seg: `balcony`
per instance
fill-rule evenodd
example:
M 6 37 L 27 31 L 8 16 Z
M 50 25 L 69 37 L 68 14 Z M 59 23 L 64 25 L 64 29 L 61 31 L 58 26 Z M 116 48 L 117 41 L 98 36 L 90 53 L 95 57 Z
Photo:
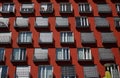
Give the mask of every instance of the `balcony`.
M 23 13 L 34 13 L 34 3 L 25 3 L 21 4 L 20 12 Z
M 63 2 L 64 3 L 60 3 L 60 13 L 72 13 L 73 12 L 73 8 L 71 3 Z
M 34 57 L 33 58 L 34 62 L 44 62 L 48 61 L 48 49 L 44 48 L 35 48 L 34 53 Z
M 66 17 L 56 17 L 56 28 L 68 28 L 69 27 L 68 18 Z
M 105 29 L 109 29 L 110 28 L 109 23 L 107 19 L 103 17 L 95 17 L 95 24 L 97 29 L 101 29 L 101 30 Z
M 26 31 L 21 31 L 23 32 L 19 32 L 18 39 L 18 44 L 32 44 L 32 32 Z
M 38 78 L 53 78 L 53 67 L 50 65 L 39 65 L 38 72 Z
M 89 28 L 89 21 L 87 17 L 75 17 L 76 21 L 76 28 Z
M 110 74 L 112 77 L 113 78 L 120 78 L 120 72 L 119 74 L 120 70 L 119 72 L 119 66 L 117 64 L 111 63 L 107 63 L 103 66 L 105 66 L 106 71 L 110 72 Z M 105 77 L 106 77 L 106 76 L 105 75 Z
M 56 61 L 70 61 L 70 49 L 68 48 L 56 48 Z
M 5 33 L 0 33 L 0 44 L 11 44 L 11 40 L 12 42 L 11 37 L 12 33 L 10 32 L 3 32 Z
M 105 44 L 115 44 L 117 41 L 113 33 L 111 32 L 103 32 L 101 33 L 102 43 Z
M 99 57 L 100 61 L 111 61 L 109 62 L 114 61 L 114 56 L 110 48 L 98 48 Z
M 108 4 L 97 4 L 99 14 L 100 13 L 111 13 L 112 11 Z
M 11 60 L 13 62 L 25 62 L 26 60 L 26 49 L 24 48 L 14 48 L 12 53 Z
M 61 66 L 61 78 L 76 78 L 76 74 L 75 67 L 71 65 L 72 66 Z
M 77 52 L 78 50 L 78 61 L 92 61 L 93 60 L 91 50 L 90 48 L 78 48 Z
M 15 7 L 14 3 L 3 3 L 1 9 L 1 13 L 14 13 L 15 11 Z
M 95 40 L 94 33 L 92 32 L 81 32 L 81 40 L 82 44 L 95 44 L 96 42 L 96 38 Z
M 82 13 L 92 13 L 92 8 L 90 4 L 88 3 L 79 3 L 79 12 Z
M 38 28 L 48 28 L 49 25 L 48 21 L 48 17 L 36 17 L 35 27 Z
M 73 33 L 69 31 L 64 31 L 60 32 L 60 42 L 63 44 L 70 44 L 75 42 L 74 39 L 74 33 Z
M 15 21 L 14 26 L 16 28 L 28 28 L 29 24 L 29 19 L 25 17 L 17 17 Z
M 53 42 L 53 33 L 51 32 L 40 32 L 40 36 L 39 41 L 40 44 L 52 44 Z
M 53 7 L 52 3 L 48 2 L 42 2 L 40 5 L 40 13 L 52 13 L 53 11 Z
M 9 18 L 4 17 L 0 17 L 0 26 L 1 30 L 3 28 L 8 28 L 9 22 Z
M 84 66 L 83 69 L 84 73 L 84 77 L 87 78 L 99 78 L 98 69 L 97 71 L 97 66 Z
M 31 70 L 30 66 L 17 66 L 16 69 L 15 78 L 30 78 L 30 68 Z

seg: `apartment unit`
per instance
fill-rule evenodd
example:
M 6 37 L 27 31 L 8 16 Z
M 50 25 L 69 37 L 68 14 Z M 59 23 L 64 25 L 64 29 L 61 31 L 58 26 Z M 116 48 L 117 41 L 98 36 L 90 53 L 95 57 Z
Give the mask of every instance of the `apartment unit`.
M 0 0 L 0 78 L 120 78 L 120 1 L 118 0 L 60 0 Z

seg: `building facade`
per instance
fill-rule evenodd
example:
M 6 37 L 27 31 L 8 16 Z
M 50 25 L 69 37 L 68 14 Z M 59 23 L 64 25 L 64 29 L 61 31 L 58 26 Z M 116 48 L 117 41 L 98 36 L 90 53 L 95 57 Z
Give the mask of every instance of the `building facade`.
M 120 78 L 120 68 L 119 70 L 120 64 L 120 1 L 118 0 L 61 0 L 0 0 L 0 78 Z

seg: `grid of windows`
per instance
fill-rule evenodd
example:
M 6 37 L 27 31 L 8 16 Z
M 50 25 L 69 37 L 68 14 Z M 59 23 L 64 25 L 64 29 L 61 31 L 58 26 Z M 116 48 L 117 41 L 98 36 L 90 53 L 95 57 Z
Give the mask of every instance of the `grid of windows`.
M 114 3 L 113 0 L 106 0 L 106 2 L 100 3 L 95 0 L 84 1 L 74 0 L 63 1 L 61 0 L 46 0 L 46 2 L 41 0 L 33 0 L 25 1 L 21 2 L 21 0 L 15 0 L 7 1 L 1 0 L 0 3 L 0 60 L 0 78 L 44 78 L 77 78 L 81 77 L 88 78 L 103 78 L 104 74 L 106 78 L 106 72 L 110 74 L 111 78 L 120 78 L 120 74 L 119 65 L 120 67 L 119 58 L 119 53 L 120 39 L 119 35 L 120 31 L 120 19 L 119 15 L 120 11 L 120 5 L 119 1 Z M 114 62 L 116 64 L 107 64 L 110 62 Z M 101 63 L 107 63 L 104 69 L 104 64 Z M 98 28 L 102 30 L 103 31 L 99 31 Z M 93 64 L 97 64 L 94 67 Z M 15 66 L 19 64 L 21 66 Z M 55 70 L 52 70 L 54 66 Z M 107 28 L 108 30 L 104 30 Z

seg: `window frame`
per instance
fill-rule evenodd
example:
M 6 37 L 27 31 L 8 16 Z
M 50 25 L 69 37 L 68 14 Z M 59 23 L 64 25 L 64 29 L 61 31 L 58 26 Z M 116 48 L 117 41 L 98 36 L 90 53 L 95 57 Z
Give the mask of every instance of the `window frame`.
M 19 44 L 32 44 L 32 32 L 29 31 L 21 31 L 21 32 L 19 32 L 19 34 L 18 34 L 18 42 Z M 24 34 L 24 35 L 29 33 L 31 33 L 29 34 L 30 35 L 30 41 L 28 42 L 27 41 L 24 41 L 24 38 L 22 39 L 23 41 L 21 41 L 21 36 L 19 35 Z M 27 36 L 25 36 L 25 39 Z M 24 34 L 24 33 L 26 33 Z M 27 39 L 26 40 L 27 40 Z
M 40 65 L 38 66 L 38 78 L 53 78 L 53 66 L 50 65 Z M 47 72 L 47 67 L 50 67 L 50 69 L 52 69 L 52 70 L 49 70 L 50 73 L 48 74 L 46 73 Z M 46 76 L 44 76 L 43 75 L 41 76 L 41 71 L 42 73 L 46 73 L 46 74 L 43 74 L 46 75 Z M 45 69 L 46 69 L 46 72 Z M 50 76 L 50 77 L 47 76 Z M 41 68 L 42 68 L 42 69 Z M 41 70 L 40 69 L 41 69 Z M 47 75 L 46 74 L 47 74 Z M 52 77 L 51 77 L 52 76 Z
M 3 3 L 2 6 L 2 10 L 1 13 L 14 13 L 15 11 L 15 4 L 13 3 Z M 3 9 L 3 8 L 6 4 L 7 6 L 7 11 Z M 8 9 L 8 5 L 9 6 L 12 6 L 12 11 L 10 11 L 10 7 L 9 7 L 9 11 Z
M 71 56 L 70 56 L 71 54 L 70 54 L 70 49 L 68 47 L 64 47 L 64 48 L 56 48 L 56 61 L 70 61 L 71 60 Z M 57 57 L 62 57 L 61 59 Z M 59 55 L 61 54 L 62 56 Z M 58 52 L 60 52 L 60 54 Z M 59 51 L 59 50 L 61 50 Z M 67 51 L 66 50 L 67 50 Z M 65 53 L 66 52 L 66 53 Z
M 21 13 L 34 13 L 34 3 L 23 3 L 21 4 L 20 11 Z M 23 6 L 26 6 L 28 4 L 32 6 L 32 8 L 23 8 Z M 31 9 L 31 11 L 28 11 L 29 10 Z M 25 11 L 22 11 L 24 9 Z M 25 9 L 27 9 L 25 10 Z M 26 11 L 27 10 L 27 11 Z
M 27 53 L 27 52 L 26 48 L 13 48 L 13 50 L 11 56 L 11 61 L 14 62 L 25 62 L 26 60 L 27 55 L 26 57 Z M 19 53 L 15 54 L 16 52 L 15 50 L 19 50 L 17 52 L 20 52 L 19 55 L 17 54 Z M 20 58 L 15 59 L 16 56 L 14 55 L 20 56 L 18 57 Z M 21 59 L 22 56 L 23 59 Z M 24 54 L 24 55 L 23 56 L 23 54 Z
M 60 14 L 61 13 L 73 13 L 73 7 L 71 3 L 69 2 L 61 2 L 59 5 Z M 63 5 L 70 6 L 70 8 L 69 6 L 70 10 L 66 10 L 68 9 L 66 6 L 66 9 L 65 7 L 66 11 L 62 11 L 61 7 L 65 8 L 63 6 Z
M 75 39 L 74 39 L 74 33 L 70 31 L 62 31 L 60 32 L 60 41 L 61 43 L 69 44 L 69 43 L 71 44 L 75 42 Z M 68 40 L 68 38 L 71 38 L 71 40 L 70 41 L 65 41 L 66 38 L 67 38 L 67 40 Z M 64 36 L 64 40 L 63 40 L 63 36 L 62 36 L 64 34 L 64 35 L 67 34 L 67 37 L 66 36 Z M 68 33 L 71 34 L 68 36 Z M 72 41 L 71 40 L 72 40 Z
M 52 13 L 54 8 L 53 9 L 53 4 L 50 2 L 42 2 L 40 5 L 40 13 Z M 48 10 L 48 5 L 52 6 L 51 7 L 51 10 L 50 8 L 51 11 L 47 10 L 45 11 L 41 10 L 42 6 L 42 5 L 46 5 Z

